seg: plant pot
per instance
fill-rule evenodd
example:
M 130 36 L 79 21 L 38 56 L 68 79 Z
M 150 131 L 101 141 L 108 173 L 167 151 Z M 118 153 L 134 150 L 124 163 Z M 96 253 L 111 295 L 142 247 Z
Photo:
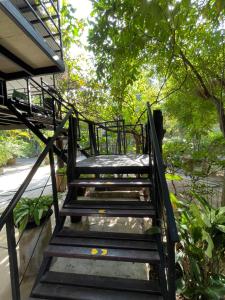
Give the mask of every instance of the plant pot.
M 29 222 L 26 228 L 23 233 L 23 234 L 19 243 L 19 258 L 20 264 L 19 271 L 22 276 L 26 270 L 26 277 L 32 276 L 36 276 L 38 273 L 43 257 L 43 253 L 48 244 L 50 239 L 52 235 L 52 231 L 51 220 L 49 214 L 43 218 L 42 217 L 41 224 L 46 221 L 46 225 L 45 223 L 43 230 L 41 225 L 37 226 L 34 222 Z M 33 255 L 34 246 L 36 248 Z M 28 263 L 29 263 L 29 267 L 27 268 Z M 48 219 L 47 222 L 46 218 Z
M 56 183 L 57 191 L 60 192 L 64 192 L 66 191 L 67 183 L 67 176 L 64 174 L 56 174 Z
M 11 158 L 7 160 L 7 166 L 12 166 L 16 164 L 16 158 Z

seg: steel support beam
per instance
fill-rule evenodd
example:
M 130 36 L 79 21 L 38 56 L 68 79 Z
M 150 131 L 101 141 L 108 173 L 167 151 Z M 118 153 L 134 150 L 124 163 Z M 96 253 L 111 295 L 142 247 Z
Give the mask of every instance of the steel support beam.
M 0 53 L 4 55 L 7 58 L 12 61 L 20 67 L 29 75 L 34 75 L 34 69 L 32 68 L 22 60 L 15 55 L 10 51 L 1 45 L 0 46 Z

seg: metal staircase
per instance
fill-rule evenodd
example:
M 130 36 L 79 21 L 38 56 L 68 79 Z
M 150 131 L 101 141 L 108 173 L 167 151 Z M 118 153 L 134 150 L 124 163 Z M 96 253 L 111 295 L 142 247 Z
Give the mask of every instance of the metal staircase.
M 104 156 L 104 163 L 100 164 L 101 156 L 87 160 L 85 168 L 85 161 L 79 164 L 74 158 L 76 141 L 77 125 L 77 120 L 72 118 L 70 123 L 69 138 L 71 146 L 68 150 L 68 194 L 62 207 L 59 211 L 59 218 L 53 236 L 44 254 L 44 259 L 37 279 L 31 294 L 32 298 L 47 299 L 87 299 L 91 300 L 116 299 L 152 299 L 157 300 L 162 299 L 175 300 L 175 244 L 178 240 L 177 231 L 164 174 L 164 168 L 158 139 L 163 134 L 162 126 L 158 133 L 158 138 L 149 106 L 148 107 L 149 152 L 148 163 L 141 166 L 133 159 L 132 165 L 127 165 L 128 157 L 119 155 L 121 165 L 115 164 L 115 157 Z M 121 262 L 136 262 L 150 264 L 154 269 L 154 279 L 148 280 L 141 280 L 67 273 L 51 271 L 51 260 L 58 257 L 83 259 L 85 265 L 85 259 L 113 261 L 117 264 Z M 160 229 L 160 233 L 151 235 L 147 234 L 133 234 L 86 231 L 77 231 L 64 227 L 65 218 L 69 216 L 79 219 L 83 216 L 118 217 L 151 218 L 152 224 Z M 114 201 L 105 199 L 79 200 L 77 196 L 78 189 L 90 187 L 100 190 L 119 190 L 124 187 L 129 189 L 136 188 L 148 188 L 150 197 L 145 201 Z M 137 176 L 129 178 L 112 178 L 112 175 L 120 175 L 124 173 Z M 85 174 L 94 174 L 97 178 L 87 179 L 80 178 L 83 169 Z M 102 175 L 110 177 L 102 178 Z
M 162 140 L 164 134 L 161 111 L 155 111 L 153 116 L 148 103 L 147 110 L 147 123 L 145 127 L 139 123 L 140 127 L 143 155 L 129 154 L 127 131 L 132 125 L 125 125 L 123 121 L 111 121 L 97 124 L 83 117 L 71 104 L 64 101 L 56 91 L 47 85 L 40 84 L 31 78 L 27 80 L 40 89 L 42 104 L 45 100 L 44 94 L 51 100 L 51 109 L 33 106 L 31 102 L 23 103 L 12 98 L 2 104 L 13 114 L 13 123 L 19 122 L 31 130 L 46 146 L 22 185 L 0 218 L 0 230 L 6 224 L 8 240 L 11 274 L 13 300 L 20 300 L 18 267 L 16 256 L 15 236 L 12 217 L 14 209 L 46 155 L 49 154 L 53 189 L 53 202 L 56 224 L 53 235 L 47 248 L 44 253 L 44 259 L 31 294 L 31 298 L 46 299 L 108 300 L 115 299 L 157 299 L 175 300 L 175 244 L 178 240 L 178 236 L 167 185 L 165 178 L 165 168 L 162 158 Z M 141 280 L 79 274 L 73 274 L 51 271 L 51 265 L 53 258 L 70 258 L 89 259 L 115 262 L 116 265 L 121 262 L 135 262 L 149 264 L 154 271 L 154 278 L 150 280 Z M 133 218 L 148 218 L 152 220 L 152 226 L 158 227 L 158 233 L 151 235 L 146 233 L 140 234 L 108 232 L 78 231 L 66 228 L 65 223 L 66 217 L 70 217 L 73 222 L 81 221 L 83 216 L 98 216 L 106 218 L 114 217 Z M 91 188 L 103 194 L 105 191 L 118 192 L 122 190 L 144 189 L 148 190 L 148 197 L 143 201 L 137 200 L 128 201 L 113 200 L 105 198 L 87 200 L 78 198 L 79 190 Z M 53 153 L 67 164 L 68 192 L 64 202 L 60 210 L 56 188 L 54 158 Z M 56 146 L 55 142 L 60 136 L 64 136 L 68 142 L 68 148 L 66 152 Z M 52 138 L 46 138 L 42 129 L 51 129 L 55 132 Z M 77 153 L 79 149 L 87 158 L 82 161 L 77 161 Z M 89 144 L 84 148 L 81 137 L 84 131 Z M 110 132 L 114 138 L 110 140 Z M 102 141 L 101 130 L 104 134 Z M 91 174 L 93 178 L 87 176 Z

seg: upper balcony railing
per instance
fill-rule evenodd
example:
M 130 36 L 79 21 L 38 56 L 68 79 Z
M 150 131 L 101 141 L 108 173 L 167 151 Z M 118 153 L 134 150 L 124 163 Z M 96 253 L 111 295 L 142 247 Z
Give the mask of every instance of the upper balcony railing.
M 60 9 L 58 0 L 0 0 L 0 80 L 12 80 L 60 72 L 62 72 L 66 69 L 63 61 L 63 54 L 61 30 L 60 17 Z
M 62 43 L 61 33 L 59 0 L 56 0 L 9 0 L 21 13 L 26 19 L 34 28 L 44 39 L 52 50 L 56 53 L 56 56 L 60 56 L 60 58 L 63 58 Z

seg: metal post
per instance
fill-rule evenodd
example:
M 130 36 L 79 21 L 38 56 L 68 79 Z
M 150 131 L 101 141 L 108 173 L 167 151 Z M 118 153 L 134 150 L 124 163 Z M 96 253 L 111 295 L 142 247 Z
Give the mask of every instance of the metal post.
M 53 150 L 52 147 L 49 151 L 50 168 L 51 172 L 52 187 L 53 199 L 53 203 L 55 216 L 56 226 L 59 224 L 59 211 L 58 200 L 58 196 L 56 182 L 55 166 L 54 159 Z
M 11 284 L 12 296 L 12 300 L 20 300 L 20 295 L 19 276 L 18 265 L 16 247 L 15 231 L 14 226 L 13 213 L 11 213 L 8 218 L 8 220 L 6 223 L 6 230 L 8 247 L 9 261 L 10 272 Z
M 105 131 L 106 145 L 106 154 L 110 153 L 109 152 L 108 141 L 108 134 L 107 127 L 106 127 Z M 108 125 L 104 125 L 106 126 Z
M 96 138 L 95 134 L 95 130 L 94 125 L 93 123 L 89 123 L 88 125 L 89 131 L 90 149 L 91 147 L 91 155 L 96 155 L 94 156 L 98 155 L 97 146 Z
M 170 240 L 169 233 L 167 236 L 168 241 L 167 239 L 168 259 L 168 277 L 169 295 L 169 299 L 174 300 L 176 300 L 176 273 L 175 254 L 175 244 Z
M 69 119 L 68 141 L 68 153 L 67 174 L 68 182 L 70 182 L 75 179 L 76 176 L 75 175 L 76 159 L 77 155 L 77 119 L 71 116 Z
M 100 147 L 99 134 L 99 127 L 96 128 L 97 140 L 97 150 L 99 154 L 100 152 Z
M 41 82 L 41 95 L 43 108 L 45 106 L 44 99 L 44 92 L 43 85 L 43 81 L 42 77 L 40 78 Z
M 30 87 L 29 78 L 26 79 L 27 87 L 27 93 L 29 108 L 31 114 L 32 112 L 32 107 L 31 96 Z
M 122 123 L 124 124 L 122 126 L 123 130 L 122 128 L 123 132 L 123 149 L 124 147 L 123 151 L 124 150 L 123 154 L 126 154 L 126 137 L 125 126 L 125 122 L 123 119 Z
M 55 105 L 56 107 L 56 103 L 53 97 L 52 99 L 53 103 L 52 101 L 53 116 L 53 122 L 54 132 L 56 129 L 56 125 L 57 127 L 56 122 L 56 109 Z
M 156 132 L 159 144 L 160 150 L 162 153 L 162 142 L 164 135 L 165 132 L 163 128 L 163 118 L 162 111 L 160 110 L 154 110 L 153 113 L 153 117 L 156 130 Z
M 144 131 L 143 124 L 141 124 L 141 131 L 142 145 L 142 153 L 143 155 L 145 151 L 144 138 Z
M 72 195 L 72 200 L 71 200 L 71 196 L 68 200 L 69 201 L 74 201 L 73 202 L 77 200 L 78 193 L 78 189 L 75 187 L 71 187 L 70 188 L 69 183 L 75 179 L 79 178 L 79 174 L 77 174 L 75 168 L 76 168 L 77 148 L 77 126 L 78 120 L 75 118 L 71 116 L 69 120 L 68 141 L 68 155 L 67 172 L 68 192 L 68 194 Z M 72 217 L 70 218 L 72 223 L 76 223 L 81 221 L 82 217 L 80 216 L 76 216 L 78 217 Z

